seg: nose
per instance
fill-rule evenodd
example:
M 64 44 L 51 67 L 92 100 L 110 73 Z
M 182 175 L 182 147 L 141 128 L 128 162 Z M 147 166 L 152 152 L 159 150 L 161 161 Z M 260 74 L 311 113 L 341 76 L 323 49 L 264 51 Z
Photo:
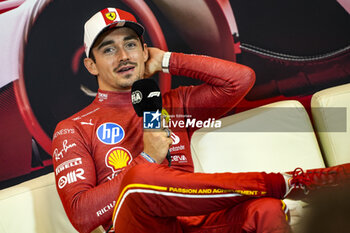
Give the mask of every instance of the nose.
M 129 56 L 128 52 L 124 49 L 120 49 L 119 55 L 120 61 L 124 61 L 129 60 Z

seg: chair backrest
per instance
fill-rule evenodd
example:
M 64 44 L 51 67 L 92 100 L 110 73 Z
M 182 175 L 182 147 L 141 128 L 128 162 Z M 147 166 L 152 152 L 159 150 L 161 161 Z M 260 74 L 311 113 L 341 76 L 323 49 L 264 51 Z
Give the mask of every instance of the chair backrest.
M 321 147 L 324 155 L 325 161 L 328 166 L 332 166 L 344 163 L 350 163 L 350 88 L 350 84 L 343 85 L 323 90 L 314 94 L 311 102 L 312 112 L 315 128 L 318 135 Z
M 256 171 L 279 172 L 294 170 L 297 167 L 307 168 L 324 167 L 324 164 L 317 140 L 307 113 L 302 105 L 297 101 L 282 101 L 253 109 L 227 117 L 221 119 L 222 123 L 222 128 L 218 129 L 213 129 L 208 132 L 208 129 L 201 129 L 195 132 L 191 140 L 191 147 L 195 170 L 197 172 L 204 172 L 208 173 L 217 172 L 243 172 Z
M 0 191 L 0 232 L 5 233 L 25 232 L 30 233 L 75 233 L 77 232 L 70 223 L 66 215 L 55 187 L 55 182 L 54 173 L 45 175 L 20 184 Z

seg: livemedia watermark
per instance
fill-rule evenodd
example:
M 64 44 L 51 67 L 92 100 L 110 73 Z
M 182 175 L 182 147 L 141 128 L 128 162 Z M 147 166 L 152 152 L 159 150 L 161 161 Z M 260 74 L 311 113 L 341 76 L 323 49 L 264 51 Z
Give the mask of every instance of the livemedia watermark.
M 347 109 L 342 107 L 313 108 L 307 109 L 301 107 L 296 108 L 284 107 L 263 107 L 248 110 L 237 113 L 226 109 L 210 108 L 201 109 L 197 108 L 191 108 L 186 110 L 191 113 L 185 113 L 182 108 L 172 110 L 170 114 L 165 110 L 152 112 L 144 112 L 143 125 L 145 129 L 151 129 L 170 128 L 172 131 L 188 129 L 215 132 L 272 132 L 326 132 L 347 132 Z

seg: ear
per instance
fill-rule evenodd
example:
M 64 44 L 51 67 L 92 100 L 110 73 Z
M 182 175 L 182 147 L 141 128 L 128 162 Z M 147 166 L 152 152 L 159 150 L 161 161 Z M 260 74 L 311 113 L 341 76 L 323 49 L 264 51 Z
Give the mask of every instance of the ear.
M 146 43 L 144 43 L 143 46 L 144 46 L 143 51 L 144 62 L 146 62 L 147 61 L 149 57 L 148 48 Z
M 84 65 L 89 72 L 91 74 L 95 76 L 99 75 L 98 74 L 98 72 L 95 62 L 90 58 L 85 58 L 84 61 Z

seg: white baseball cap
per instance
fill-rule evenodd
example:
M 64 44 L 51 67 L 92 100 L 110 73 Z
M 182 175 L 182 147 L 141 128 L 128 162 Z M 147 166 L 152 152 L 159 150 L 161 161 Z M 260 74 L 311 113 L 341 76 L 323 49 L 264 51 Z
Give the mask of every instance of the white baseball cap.
M 115 8 L 105 8 L 94 15 L 85 23 L 84 28 L 84 43 L 86 56 L 89 57 L 90 51 L 93 44 L 101 33 L 111 28 L 116 27 L 128 27 L 132 29 L 137 33 L 139 37 L 143 37 L 142 36 L 144 32 L 144 27 L 136 21 L 136 19 L 131 13 Z

